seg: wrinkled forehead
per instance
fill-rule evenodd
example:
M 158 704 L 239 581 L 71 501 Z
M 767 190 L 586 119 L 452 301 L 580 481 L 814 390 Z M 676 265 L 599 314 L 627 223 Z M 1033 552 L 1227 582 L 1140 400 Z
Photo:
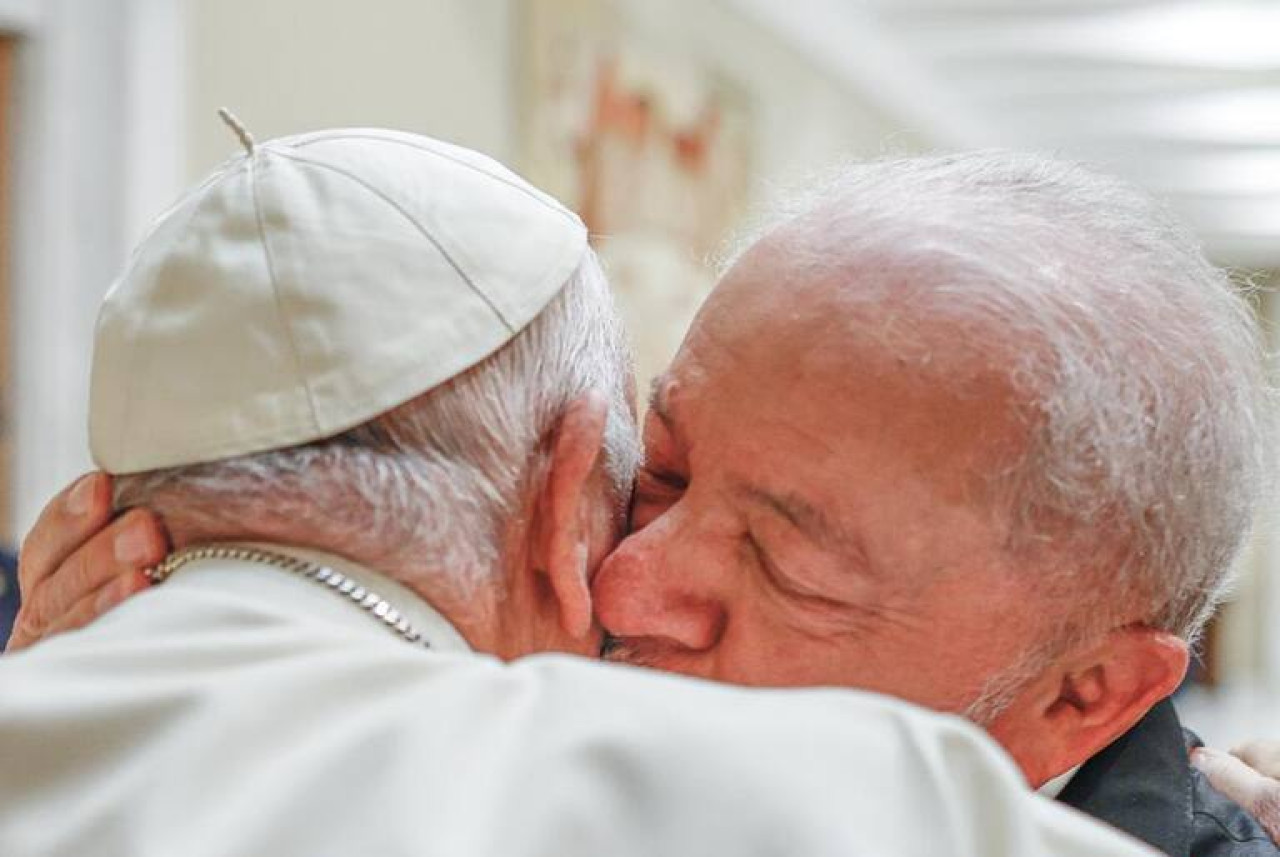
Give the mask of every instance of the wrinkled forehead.
M 935 469 L 941 481 L 947 474 L 976 485 L 1024 448 L 1036 415 L 1014 383 L 1017 347 L 994 340 L 999 333 L 937 318 L 908 303 L 919 298 L 911 288 L 885 289 L 883 272 L 871 271 L 861 283 L 856 270 L 832 273 L 809 266 L 765 244 L 744 256 L 727 274 L 699 314 L 669 376 L 688 395 L 710 395 L 746 425 L 761 425 L 776 420 L 802 424 L 805 431 L 831 448 L 884 446 L 887 453 L 912 459 L 915 467 Z
M 821 376 L 829 372 L 831 383 L 860 380 L 871 375 L 903 381 L 913 379 L 965 398 L 995 397 L 1010 406 L 1019 362 L 1035 358 L 1039 346 L 1026 332 L 995 320 L 999 316 L 971 306 L 980 290 L 972 288 L 962 273 L 938 259 L 901 259 L 888 254 L 866 253 L 836 263 L 821 245 L 795 240 L 782 231 L 757 243 L 721 279 L 693 323 L 686 344 L 709 359 L 716 351 L 744 361 Z M 856 376 L 847 375 L 854 366 L 860 370 Z

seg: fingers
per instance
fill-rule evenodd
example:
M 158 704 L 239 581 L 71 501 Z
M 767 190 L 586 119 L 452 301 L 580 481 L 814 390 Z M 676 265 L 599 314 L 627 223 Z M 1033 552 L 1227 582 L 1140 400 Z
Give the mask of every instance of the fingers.
M 1280 741 L 1251 741 L 1232 749 L 1232 754 L 1263 775 L 1280 781 Z
M 1280 842 L 1280 781 L 1264 776 L 1239 759 L 1229 754 L 1207 748 L 1200 748 L 1192 751 L 1192 764 L 1206 775 L 1215 788 L 1240 805 L 1258 820 L 1275 842 Z
M 64 558 L 54 570 L 31 575 L 34 585 L 23 590 L 21 607 L 6 651 L 15 651 L 29 646 L 54 633 L 80 627 L 146 584 L 141 572 L 162 560 L 168 549 L 167 537 L 156 516 L 146 509 L 134 509 L 93 534 Z
M 148 587 L 151 583 L 143 572 L 131 572 L 123 576 L 109 581 L 93 592 L 82 597 L 77 603 L 50 622 L 40 625 L 30 622 L 16 624 L 5 651 L 10 653 L 24 649 L 45 638 L 83 627 L 110 610 L 132 595 Z
M 112 514 L 110 477 L 102 473 L 91 473 L 82 477 L 50 501 L 43 509 L 34 527 L 23 542 L 19 563 L 19 586 L 24 595 L 33 591 L 40 581 L 52 574 L 79 546 L 107 524 Z
M 105 584 L 96 591 L 85 596 L 48 626 L 45 636 L 51 636 L 83 627 L 109 611 L 132 595 L 147 588 L 151 583 L 143 572 L 136 571 L 114 579 Z
M 165 536 L 155 515 L 146 509 L 133 509 L 94 535 L 70 555 L 53 574 L 45 577 L 29 597 L 46 624 L 52 625 L 82 599 L 94 592 L 107 582 L 145 569 L 161 561 L 167 549 Z

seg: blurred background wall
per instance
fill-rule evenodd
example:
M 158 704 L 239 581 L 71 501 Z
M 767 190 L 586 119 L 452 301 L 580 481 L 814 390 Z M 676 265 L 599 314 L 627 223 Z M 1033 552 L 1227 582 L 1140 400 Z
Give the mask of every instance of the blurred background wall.
M 329 126 L 386 125 L 436 136 L 493 154 L 584 213 L 631 324 L 642 378 L 661 369 L 714 276 L 714 258 L 737 227 L 777 189 L 848 158 L 983 146 L 1031 147 L 1081 157 L 1136 179 L 1171 201 L 1195 224 L 1216 260 L 1266 284 L 1280 267 L 1280 12 L 1273 3 L 1079 0 L 359 0 L 0 0 L 0 317 L 7 349 L 0 363 L 0 544 L 26 531 L 48 496 L 90 465 L 84 448 L 88 358 L 97 303 L 147 225 L 180 191 L 238 149 L 214 112 L 225 104 L 261 139 Z M 1204 707 L 1202 729 L 1222 741 L 1249 727 L 1260 700 L 1280 685 L 1280 550 L 1268 512 L 1233 603 L 1212 634 L 1203 672 L 1220 689 L 1196 691 L 1187 704 Z M 1264 295 L 1258 309 L 1273 332 L 1280 304 Z

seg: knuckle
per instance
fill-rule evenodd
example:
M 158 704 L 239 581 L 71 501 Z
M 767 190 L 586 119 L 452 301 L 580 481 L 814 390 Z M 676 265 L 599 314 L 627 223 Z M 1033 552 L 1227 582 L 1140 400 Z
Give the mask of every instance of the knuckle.
M 73 596 L 65 603 L 70 604 L 76 600 L 76 596 L 86 593 L 92 585 L 96 563 L 92 559 L 85 551 L 79 551 L 65 564 L 54 572 L 53 581 L 66 589 L 66 594 Z
M 1274 783 L 1262 792 L 1255 804 L 1254 810 L 1258 820 L 1274 834 L 1280 832 L 1280 783 Z
M 1280 779 L 1280 743 L 1272 742 L 1260 747 L 1256 754 L 1258 764 L 1256 766 L 1259 771 L 1274 779 Z
M 39 598 L 22 605 L 15 619 L 14 625 L 15 629 L 21 629 L 27 638 L 38 640 L 48 622 L 43 603 Z

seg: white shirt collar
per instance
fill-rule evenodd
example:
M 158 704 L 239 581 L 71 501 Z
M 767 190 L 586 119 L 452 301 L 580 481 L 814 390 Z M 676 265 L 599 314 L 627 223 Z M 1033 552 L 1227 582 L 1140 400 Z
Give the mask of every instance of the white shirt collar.
M 1078 765 L 1048 781 L 1037 790 L 1039 794 L 1052 799 L 1056 799 L 1066 787 L 1074 776 L 1078 773 L 1082 766 Z

